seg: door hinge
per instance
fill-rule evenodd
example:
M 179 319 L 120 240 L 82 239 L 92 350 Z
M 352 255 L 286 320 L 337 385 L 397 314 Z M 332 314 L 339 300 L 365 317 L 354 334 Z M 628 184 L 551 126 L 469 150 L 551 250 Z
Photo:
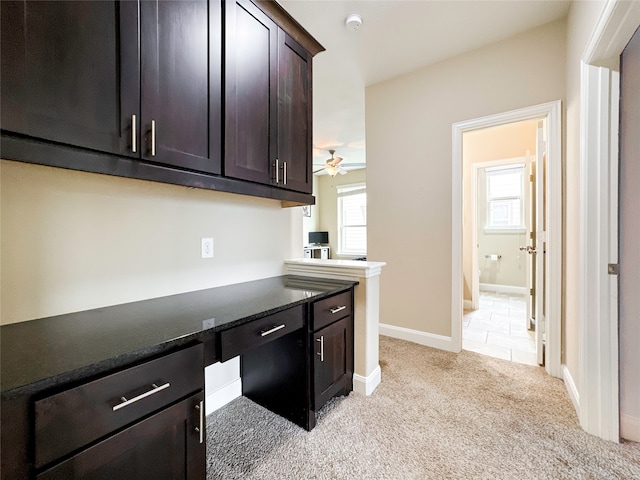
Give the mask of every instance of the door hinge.
M 608 264 L 608 274 L 611 275 L 618 275 L 619 273 L 619 264 L 615 263 L 617 264 Z
M 530 296 L 534 296 L 535 294 L 535 290 L 534 288 L 530 288 L 529 290 L 529 294 Z
M 530 182 L 534 182 L 534 175 L 532 174 L 529 175 L 529 180 Z

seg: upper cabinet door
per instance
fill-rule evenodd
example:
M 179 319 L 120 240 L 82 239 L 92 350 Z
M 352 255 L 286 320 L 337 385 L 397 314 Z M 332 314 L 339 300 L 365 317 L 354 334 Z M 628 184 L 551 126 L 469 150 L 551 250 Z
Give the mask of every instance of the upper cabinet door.
M 226 81 L 225 92 L 225 175 L 266 184 L 275 183 L 275 165 L 277 153 L 277 52 L 278 26 L 251 2 L 238 0 L 225 2 L 225 77 Z
M 312 56 L 281 29 L 279 35 L 278 81 L 279 85 L 278 104 L 278 157 L 282 165 L 283 170 L 281 186 L 293 190 L 307 193 L 311 193 L 312 189 L 312 94 L 311 86 L 312 76 Z
M 221 6 L 219 1 L 141 1 L 141 157 L 146 160 L 209 173 L 220 173 L 221 151 Z
M 137 28 L 137 6 L 125 1 L 122 6 L 116 1 L 84 1 L 26 2 L 1 1 L 1 24 L 2 98 L 1 128 L 7 131 L 74 146 L 123 155 L 136 155 L 132 150 L 131 115 L 137 113 L 139 90 Z

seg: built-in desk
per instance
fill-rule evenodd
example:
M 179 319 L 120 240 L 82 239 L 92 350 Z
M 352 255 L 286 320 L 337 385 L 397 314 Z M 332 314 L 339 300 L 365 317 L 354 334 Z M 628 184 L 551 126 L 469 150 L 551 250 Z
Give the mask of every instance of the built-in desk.
M 334 323 L 320 325 L 337 338 L 352 339 L 353 317 L 349 308 L 332 304 L 352 297 L 355 282 L 287 276 L 277 277 L 8 325 L 0 326 L 1 360 L 2 479 L 34 478 L 35 474 L 56 465 L 55 454 L 43 453 L 38 468 L 34 459 L 34 416 L 44 432 L 49 430 L 46 418 L 48 412 L 87 398 L 86 391 L 105 396 L 108 412 L 135 401 L 134 408 L 121 408 L 154 426 L 157 414 L 144 418 L 146 398 L 158 401 L 167 395 L 167 418 L 197 425 L 197 417 L 203 415 L 202 388 L 196 385 L 204 366 L 239 354 L 243 355 L 243 375 L 248 377 L 243 393 L 306 428 L 313 428 L 318 401 L 314 396 L 313 382 L 323 351 L 316 351 L 316 335 L 323 333 L 312 319 L 325 315 L 324 310 L 338 312 Z M 149 375 L 148 390 L 118 398 L 114 385 L 132 383 L 139 375 L 140 371 Z M 325 391 L 348 393 L 351 389 L 353 363 L 351 350 L 351 371 L 327 383 Z M 178 404 L 170 398 L 175 390 L 164 384 L 178 384 L 187 370 L 198 374 L 183 388 L 184 394 Z M 181 359 L 175 379 L 160 384 L 156 379 L 171 374 L 172 358 Z M 101 442 L 91 447 L 104 448 L 100 431 L 86 442 Z M 80 454 L 73 445 L 66 450 L 74 457 Z M 197 354 L 201 360 L 186 361 Z M 197 434 L 204 435 L 201 422 Z M 79 435 L 88 435 L 83 429 L 78 428 Z M 347 348 L 344 342 L 336 347 Z

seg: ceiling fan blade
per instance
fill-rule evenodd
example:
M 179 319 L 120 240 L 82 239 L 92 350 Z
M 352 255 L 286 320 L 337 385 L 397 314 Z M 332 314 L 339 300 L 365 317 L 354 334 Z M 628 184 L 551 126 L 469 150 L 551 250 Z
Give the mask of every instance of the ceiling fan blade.
M 343 158 L 341 157 L 335 157 L 332 162 L 334 166 L 339 164 L 339 163 L 343 161 Z
M 348 173 L 348 171 L 340 167 L 338 167 L 338 172 L 342 175 L 344 175 Z
M 325 170 L 324 166 L 323 168 L 321 168 L 317 170 L 313 171 L 313 175 L 314 174 L 321 172 Z

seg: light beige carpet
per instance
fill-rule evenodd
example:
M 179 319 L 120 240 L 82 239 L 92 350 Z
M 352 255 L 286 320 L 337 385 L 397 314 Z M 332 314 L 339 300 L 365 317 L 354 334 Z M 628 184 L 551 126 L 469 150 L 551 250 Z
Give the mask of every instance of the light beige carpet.
M 616 444 L 599 439 L 582 431 L 562 381 L 548 376 L 542 368 L 527 366 L 464 351 L 458 355 L 386 337 L 380 337 L 380 356 L 382 383 L 370 398 L 355 394 L 333 400 L 321 411 L 317 426 L 313 431 L 307 432 L 244 398 L 237 399 L 207 418 L 208 479 L 589 479 L 640 479 L 640 444 L 630 442 Z

